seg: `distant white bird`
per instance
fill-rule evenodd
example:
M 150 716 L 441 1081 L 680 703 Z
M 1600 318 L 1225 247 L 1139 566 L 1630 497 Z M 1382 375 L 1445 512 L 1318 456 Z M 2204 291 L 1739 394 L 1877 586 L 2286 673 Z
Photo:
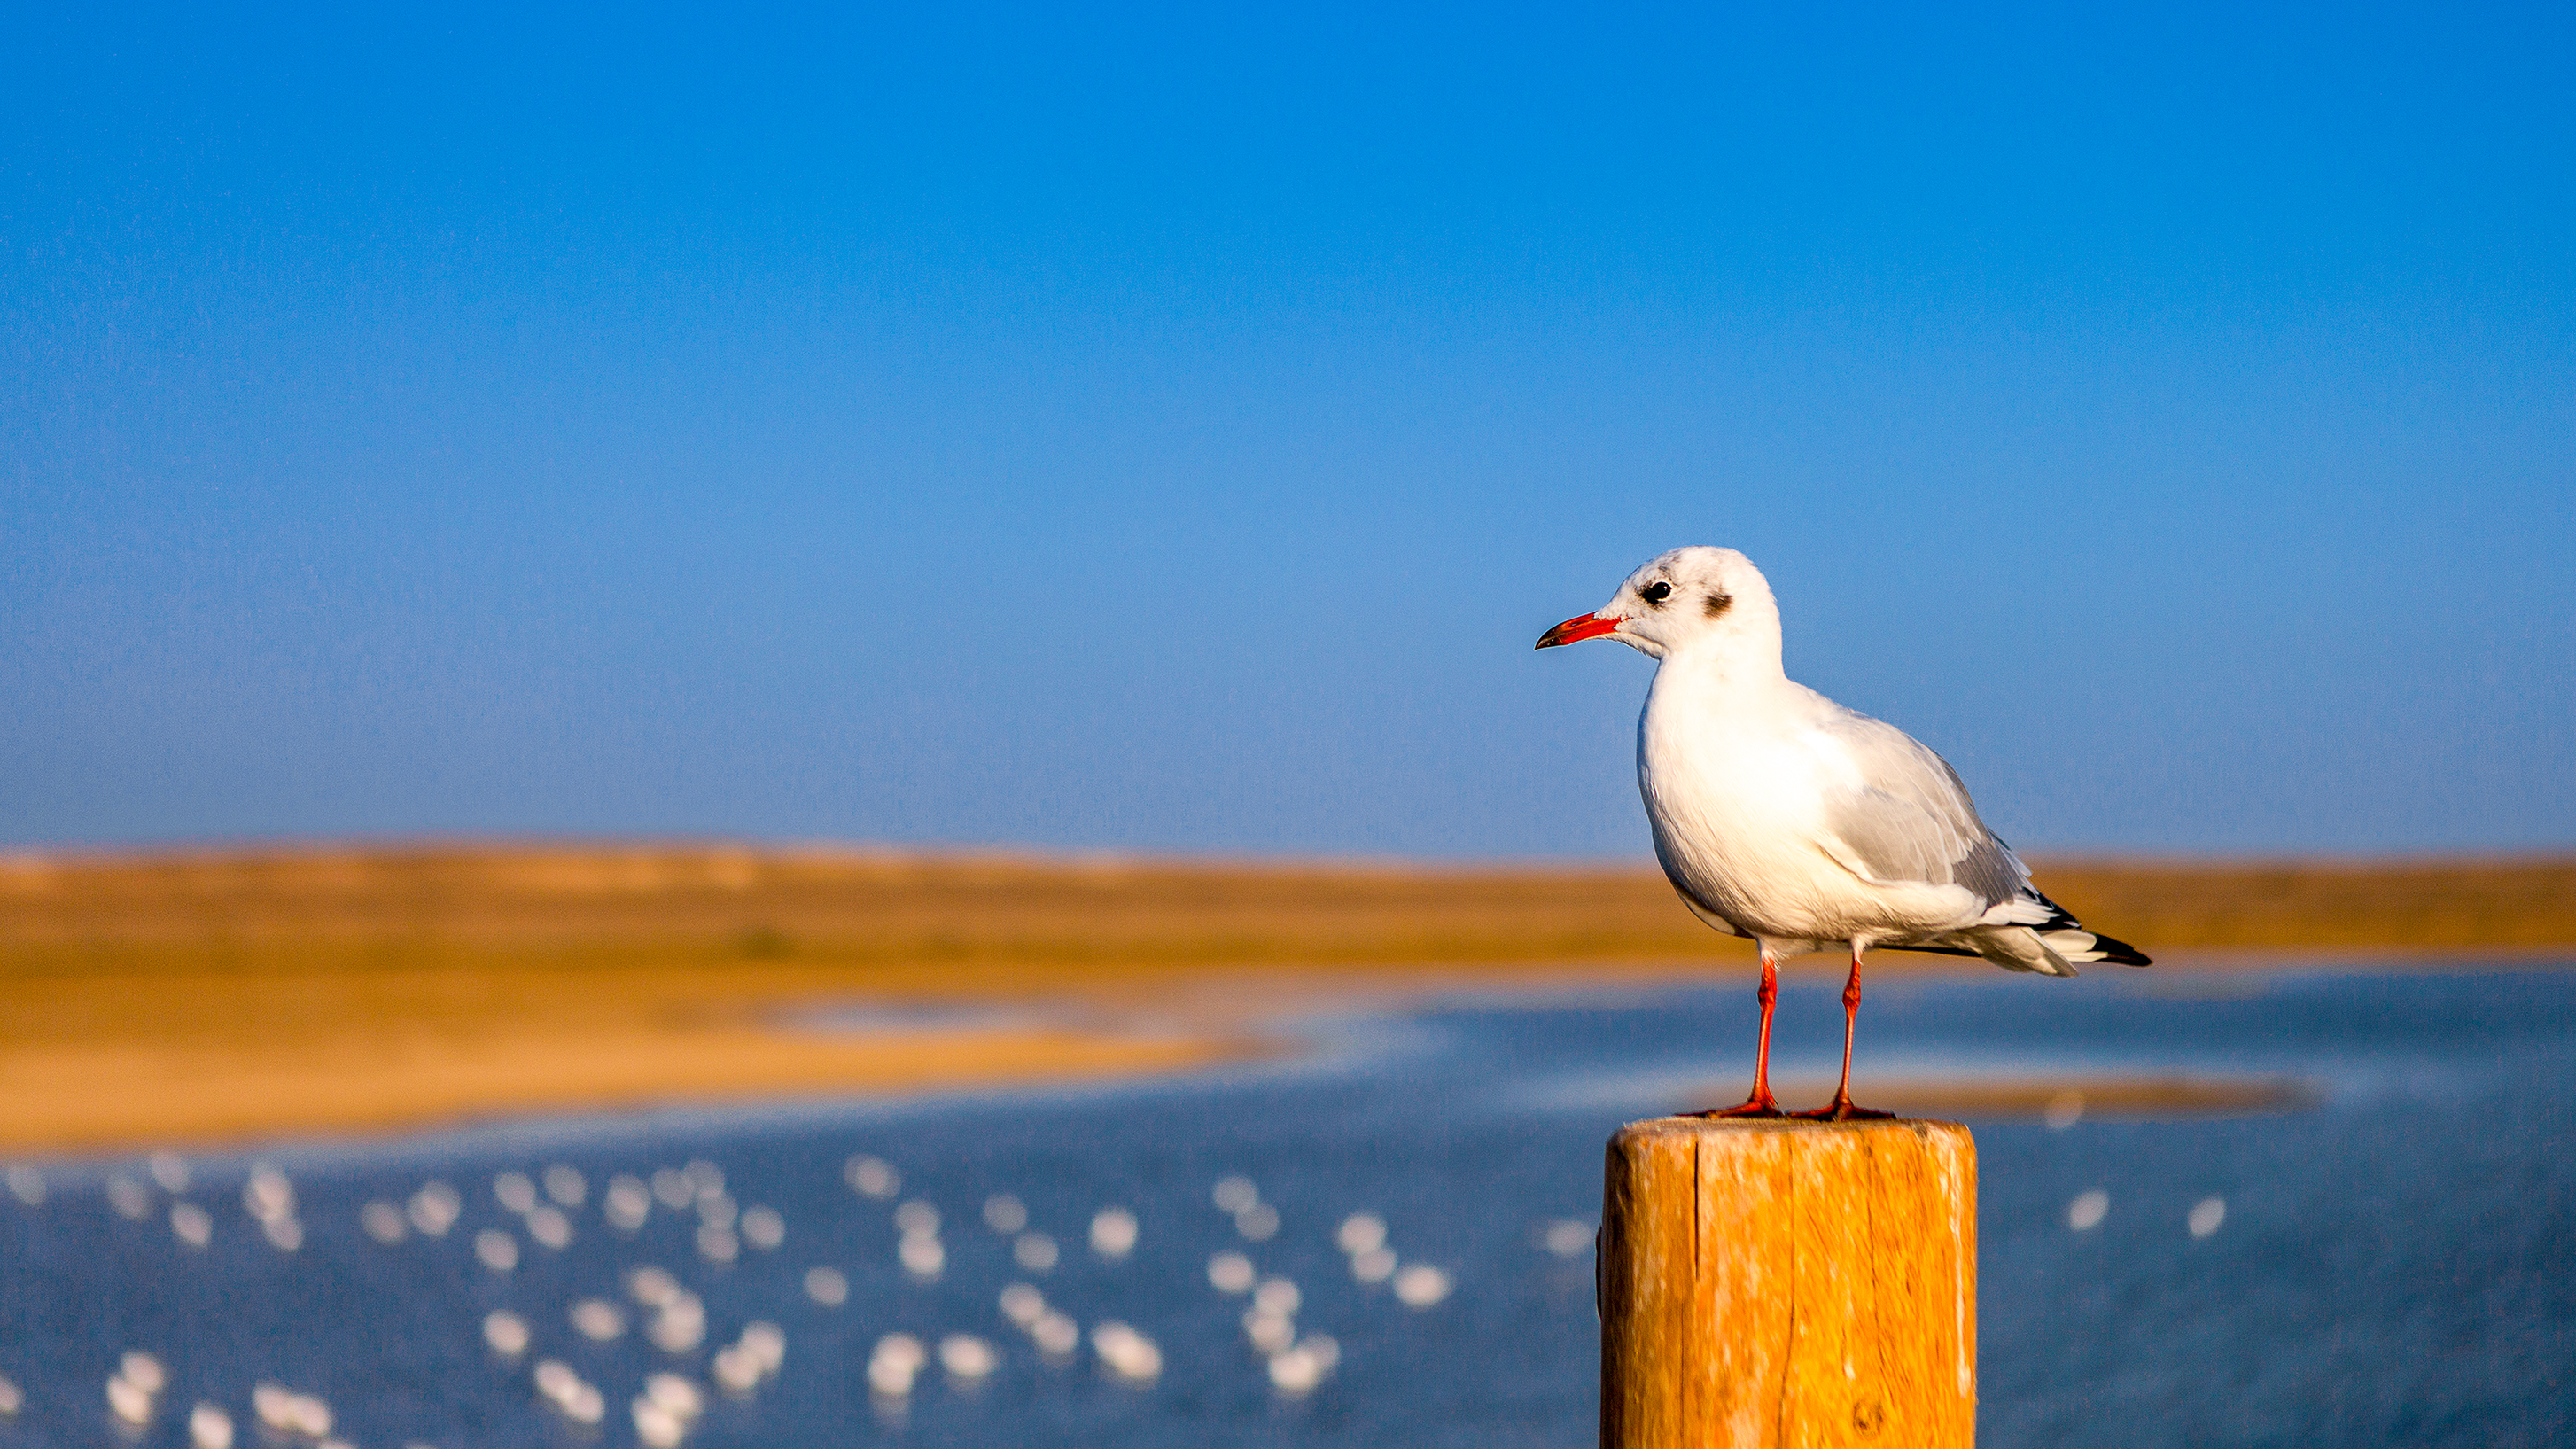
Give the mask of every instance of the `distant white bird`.
M 1709 925 L 1756 941 L 1761 959 L 1761 1035 L 1752 1094 L 1720 1115 L 1779 1116 L 1766 1077 L 1778 956 L 1847 945 L 1851 953 L 1841 1082 L 1829 1107 L 1805 1115 L 1833 1120 L 1890 1115 L 1854 1107 L 1848 1089 L 1862 956 L 1870 946 L 1979 956 L 2012 970 L 2073 977 L 2080 961 L 2146 966 L 2150 959 L 2122 942 L 2088 931 L 2036 889 L 2024 864 L 1983 825 L 1959 777 L 1935 752 L 1892 726 L 1848 709 L 1785 677 L 1778 606 L 1760 570 L 1734 549 L 1690 547 L 1667 552 L 1636 570 L 1606 606 L 1548 629 L 1536 648 L 1611 637 L 1661 661 L 1638 727 L 1638 773 L 1660 863 L 1687 906 Z

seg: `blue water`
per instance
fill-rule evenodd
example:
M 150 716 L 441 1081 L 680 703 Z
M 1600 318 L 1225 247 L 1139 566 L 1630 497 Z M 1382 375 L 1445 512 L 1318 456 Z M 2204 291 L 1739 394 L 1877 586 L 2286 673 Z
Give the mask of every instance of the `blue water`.
M 714 1395 L 690 1445 L 1584 1445 L 1595 1438 L 1597 1349 L 1588 1252 L 1550 1252 L 1547 1225 L 1596 1216 L 1602 1141 L 1622 1121 L 1741 1090 L 1751 993 L 1734 987 L 1452 999 L 1404 1016 L 1300 1022 L 1317 1050 L 1294 1063 L 1122 1089 L 559 1121 L 374 1144 L 292 1146 L 259 1155 L 292 1177 L 304 1242 L 290 1254 L 265 1241 L 241 1202 L 250 1157 L 196 1159 L 186 1197 L 212 1212 L 211 1244 L 191 1250 L 169 1230 L 165 1192 L 140 1222 L 111 1211 L 103 1186 L 140 1162 L 45 1162 L 41 1204 L 0 1197 L 0 1368 L 26 1396 L 0 1445 L 184 1444 L 190 1404 L 225 1404 L 251 1445 L 250 1387 L 267 1380 L 327 1398 L 356 1447 L 634 1444 L 627 1405 L 647 1372 L 671 1367 L 707 1382 L 707 1353 L 759 1318 L 786 1329 L 783 1370 L 747 1399 Z M 2315 1094 L 2303 1111 L 2190 1120 L 1972 1121 L 1981 1153 L 1981 1442 L 1989 1446 L 2533 1445 L 2576 1440 L 2576 971 L 2349 974 L 2321 971 L 2253 979 L 2100 972 L 2069 984 L 2016 978 L 1875 988 L 1862 1016 L 1861 1095 L 1873 1075 L 2129 1073 L 2296 1077 Z M 720 1266 L 697 1255 L 694 1216 L 661 1208 L 632 1236 L 601 1220 L 605 1180 L 696 1159 L 720 1165 L 731 1197 L 784 1215 L 785 1245 Z M 1302 1398 L 1276 1392 L 1239 1325 L 1245 1301 L 1210 1287 L 1208 1257 L 1231 1247 L 1302 1287 L 1298 1326 L 1342 1345 L 1339 1367 Z M 1001 1286 L 1025 1278 L 1083 1326 L 1121 1318 L 1160 1345 L 1165 1369 L 1150 1386 L 1111 1382 L 1090 1353 L 1050 1365 L 995 1308 Z M 674 1271 L 707 1305 L 706 1347 L 675 1358 L 632 1333 L 605 1344 L 575 1334 L 565 1309 L 587 1296 L 621 1300 L 625 1271 L 648 1262 Z M 892 1331 L 980 1334 L 1003 1352 L 1000 1370 L 973 1388 L 928 1369 L 902 1403 L 872 1396 L 863 1370 L 872 1344 Z M 852 1193 L 841 1165 L 852 1152 L 880 1155 L 944 1215 L 945 1271 L 923 1283 L 896 1265 L 892 1204 Z M 1443 1268 L 1455 1292 L 1419 1309 L 1353 1279 L 1332 1230 L 1359 1209 L 1382 1214 L 1401 1260 Z M 490 1189 L 495 1172 L 574 1165 L 591 1185 L 568 1249 L 538 1247 Z M 455 1183 L 467 1206 L 453 1231 L 386 1246 L 360 1231 L 363 1203 L 405 1197 L 430 1178 Z M 1791 987 L 1781 1001 L 1784 1071 L 1826 1069 L 1840 1024 L 1831 988 Z M 172 1377 L 147 1431 L 113 1430 L 102 1387 L 124 1350 L 154 1351 Z M 992 1192 L 1014 1192 L 1065 1251 L 1051 1273 L 1026 1273 L 978 1214 Z M 606 1395 L 606 1423 L 583 1431 L 541 1404 L 529 1367 L 560 1359 Z M 1209 1195 L 1223 1173 L 1249 1175 L 1283 1224 L 1269 1242 L 1247 1243 Z M 1096 1208 L 1132 1208 L 1143 1236 L 1128 1260 L 1101 1261 L 1084 1244 Z M 483 1317 L 504 1306 L 525 1315 L 536 1344 L 514 1361 L 485 1348 Z M 524 1257 L 512 1273 L 478 1265 L 471 1240 L 483 1228 L 512 1230 Z M 822 1307 L 800 1285 L 815 1264 L 846 1272 L 849 1302 Z M 2110 1196 L 2098 1227 L 2072 1230 L 2067 1204 L 2088 1189 Z M 2226 1204 L 2216 1232 L 2195 1238 L 2185 1218 L 2206 1198 Z

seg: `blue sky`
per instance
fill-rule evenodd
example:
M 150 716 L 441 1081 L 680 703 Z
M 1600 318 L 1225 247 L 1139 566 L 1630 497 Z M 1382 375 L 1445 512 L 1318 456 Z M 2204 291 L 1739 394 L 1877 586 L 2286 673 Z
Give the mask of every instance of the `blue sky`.
M 1792 674 L 1941 748 L 2005 836 L 2028 848 L 2221 853 L 2529 848 L 2576 844 L 2576 26 L 2565 7 L 1412 10 L 854 9 L 19 12 L 0 84 L 0 838 L 24 844 L 420 834 L 658 834 L 1464 857 L 1642 855 L 1629 740 L 1649 664 L 1614 645 L 1532 655 L 1530 641 L 1666 546 L 1732 543 L 1764 565 L 1784 603 Z

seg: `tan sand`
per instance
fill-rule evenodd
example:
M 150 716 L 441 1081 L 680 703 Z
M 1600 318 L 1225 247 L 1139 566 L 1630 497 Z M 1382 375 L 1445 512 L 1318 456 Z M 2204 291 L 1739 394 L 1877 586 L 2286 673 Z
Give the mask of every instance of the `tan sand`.
M 1435 986 L 1744 975 L 1750 952 L 1689 918 L 1652 869 L 1205 864 L 906 856 L 858 851 L 591 845 L 18 856 L 0 861 L 0 1149 L 99 1149 L 434 1125 L 504 1114 L 829 1093 L 910 1091 L 1175 1071 L 1264 1049 L 1263 1020 L 1316 994 L 1401 995 Z M 2240 965 L 2282 950 L 2539 951 L 2576 945 L 2576 860 L 2332 865 L 2104 864 L 2043 865 L 2042 883 L 2087 921 L 2158 953 L 2230 952 Z M 795 1026 L 801 1012 L 852 1003 L 1043 1003 L 1037 1016 L 835 1036 Z M 1984 970 L 1938 958 L 1888 955 L 1882 972 Z

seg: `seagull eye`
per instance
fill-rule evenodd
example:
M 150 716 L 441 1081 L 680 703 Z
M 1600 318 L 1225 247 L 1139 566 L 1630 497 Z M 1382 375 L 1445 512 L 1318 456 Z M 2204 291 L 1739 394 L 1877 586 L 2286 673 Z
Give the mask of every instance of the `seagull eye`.
M 1649 603 L 1658 605 L 1665 601 L 1672 593 L 1672 585 L 1666 581 L 1659 580 L 1648 585 L 1640 591 L 1641 597 Z

